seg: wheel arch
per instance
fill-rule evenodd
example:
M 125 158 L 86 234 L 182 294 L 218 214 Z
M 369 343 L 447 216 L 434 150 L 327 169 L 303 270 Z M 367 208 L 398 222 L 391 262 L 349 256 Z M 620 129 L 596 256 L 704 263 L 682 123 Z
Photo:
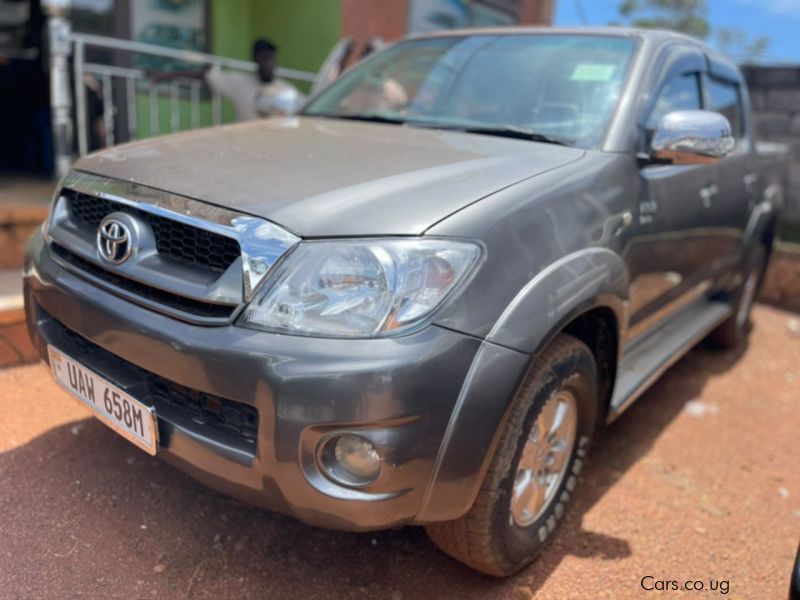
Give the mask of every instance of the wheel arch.
M 505 346 L 534 355 L 573 320 L 589 310 L 602 307 L 611 311 L 620 327 L 626 327 L 626 306 L 629 278 L 627 269 L 621 256 L 607 248 L 589 248 L 568 255 L 546 267 L 521 289 L 500 316 L 487 336 L 486 341 Z
M 763 193 L 762 201 L 753 208 L 742 239 L 744 267 L 747 267 L 754 247 L 758 244 L 762 244 L 767 252 L 767 257 L 771 253 L 778 224 L 778 219 L 780 208 L 783 204 L 782 187 L 776 183 L 772 183 Z
M 598 425 L 604 423 L 612 399 L 621 350 L 621 341 L 619 320 L 615 312 L 607 306 L 596 306 L 574 318 L 562 331 L 582 341 L 592 351 L 597 368 L 598 411 Z
M 502 315 L 477 353 L 463 386 L 438 453 L 427 489 L 423 498 L 417 520 L 421 523 L 456 519 L 468 511 L 475 499 L 512 408 L 513 399 L 536 357 L 558 333 L 568 333 L 588 344 L 598 362 L 598 383 L 603 383 L 601 413 L 606 410 L 611 397 L 625 323 L 625 306 L 628 276 L 621 257 L 607 249 L 594 248 L 565 257 L 541 272 L 522 289 Z

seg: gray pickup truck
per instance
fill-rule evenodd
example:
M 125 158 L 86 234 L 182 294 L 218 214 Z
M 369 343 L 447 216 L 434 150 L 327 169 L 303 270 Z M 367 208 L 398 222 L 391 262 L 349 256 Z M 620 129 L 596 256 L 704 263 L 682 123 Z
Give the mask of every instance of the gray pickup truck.
M 29 242 L 24 272 L 27 318 L 33 340 L 58 381 L 120 435 L 222 492 L 320 526 L 354 531 L 422 524 L 438 547 L 477 570 L 503 577 L 529 564 L 551 538 L 576 487 L 591 442 L 600 426 L 615 419 L 667 368 L 704 337 L 724 347 L 742 343 L 771 248 L 781 196 L 780 173 L 755 151 L 746 88 L 735 64 L 694 40 L 670 33 L 615 29 L 501 29 L 433 34 L 404 40 L 362 62 L 307 102 L 300 115 L 179 134 L 107 149 L 80 161 L 56 192 L 49 219 Z

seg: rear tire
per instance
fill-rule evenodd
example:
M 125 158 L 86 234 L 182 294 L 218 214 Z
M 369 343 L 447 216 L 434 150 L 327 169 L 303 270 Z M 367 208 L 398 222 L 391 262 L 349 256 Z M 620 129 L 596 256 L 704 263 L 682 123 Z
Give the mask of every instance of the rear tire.
M 733 307 L 734 313 L 708 335 L 707 340 L 712 346 L 722 349 L 735 348 L 747 338 L 751 327 L 751 310 L 762 284 L 766 270 L 768 257 L 766 251 L 762 246 L 756 251 L 750 267 L 745 270 L 744 279 L 734 294 Z
M 425 526 L 429 537 L 442 550 L 457 560 L 481 572 L 498 577 L 511 575 L 532 562 L 548 542 L 571 497 L 597 426 L 599 412 L 597 404 L 597 371 L 593 355 L 587 346 L 572 336 L 560 334 L 535 360 L 513 401 L 512 410 L 481 488 L 471 509 L 460 519 Z

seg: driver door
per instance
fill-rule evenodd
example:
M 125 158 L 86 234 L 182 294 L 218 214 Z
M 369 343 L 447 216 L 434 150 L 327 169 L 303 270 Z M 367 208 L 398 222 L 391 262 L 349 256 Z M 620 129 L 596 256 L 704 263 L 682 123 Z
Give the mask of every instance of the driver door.
M 669 165 L 644 163 L 640 166 L 637 223 L 634 235 L 627 245 L 626 258 L 630 275 L 629 299 L 630 317 L 629 340 L 634 339 L 699 296 L 707 289 L 711 262 L 707 246 L 710 205 L 707 198 L 714 195 L 717 186 L 715 165 Z M 648 149 L 654 132 L 664 115 L 677 110 L 701 110 L 702 104 L 701 71 L 690 70 L 676 73 L 664 82 L 645 120 L 644 145 Z

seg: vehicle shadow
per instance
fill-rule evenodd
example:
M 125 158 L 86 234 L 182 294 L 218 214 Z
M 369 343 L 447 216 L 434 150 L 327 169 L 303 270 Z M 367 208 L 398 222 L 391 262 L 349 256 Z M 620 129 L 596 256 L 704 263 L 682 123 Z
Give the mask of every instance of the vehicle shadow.
M 726 372 L 738 362 L 747 349 L 747 341 L 728 351 L 721 351 L 702 344 L 696 347 L 671 368 L 618 419 L 602 431 L 593 449 L 578 492 L 575 496 L 570 511 L 552 545 L 529 570 L 531 574 L 531 592 L 539 589 L 553 571 L 566 556 L 612 560 L 624 558 L 633 554 L 630 545 L 626 540 L 583 529 L 583 517 L 627 471 L 635 463 L 645 456 L 661 434 L 685 407 L 687 403 L 699 397 L 705 385 L 712 377 Z
M 0 571 L 0 590 L 13 590 L 21 596 L 42 596 L 44 580 L 57 582 L 58 588 L 105 596 L 324 597 L 456 598 L 525 597 L 539 589 L 567 556 L 613 561 L 632 555 L 630 542 L 605 532 L 584 528 L 582 515 L 592 508 L 635 462 L 641 459 L 688 402 L 699 396 L 708 379 L 731 368 L 746 348 L 722 353 L 700 346 L 672 368 L 632 408 L 600 436 L 564 523 L 535 565 L 504 581 L 477 574 L 440 553 L 427 539 L 422 529 L 413 527 L 375 533 L 357 534 L 316 529 L 289 518 L 237 502 L 203 487 L 167 464 L 146 456 L 95 420 L 87 419 L 58 427 L 0 456 L 0 510 L 9 532 L 0 543 L 5 565 Z M 47 578 L 34 577 L 31 565 L 48 574 Z

